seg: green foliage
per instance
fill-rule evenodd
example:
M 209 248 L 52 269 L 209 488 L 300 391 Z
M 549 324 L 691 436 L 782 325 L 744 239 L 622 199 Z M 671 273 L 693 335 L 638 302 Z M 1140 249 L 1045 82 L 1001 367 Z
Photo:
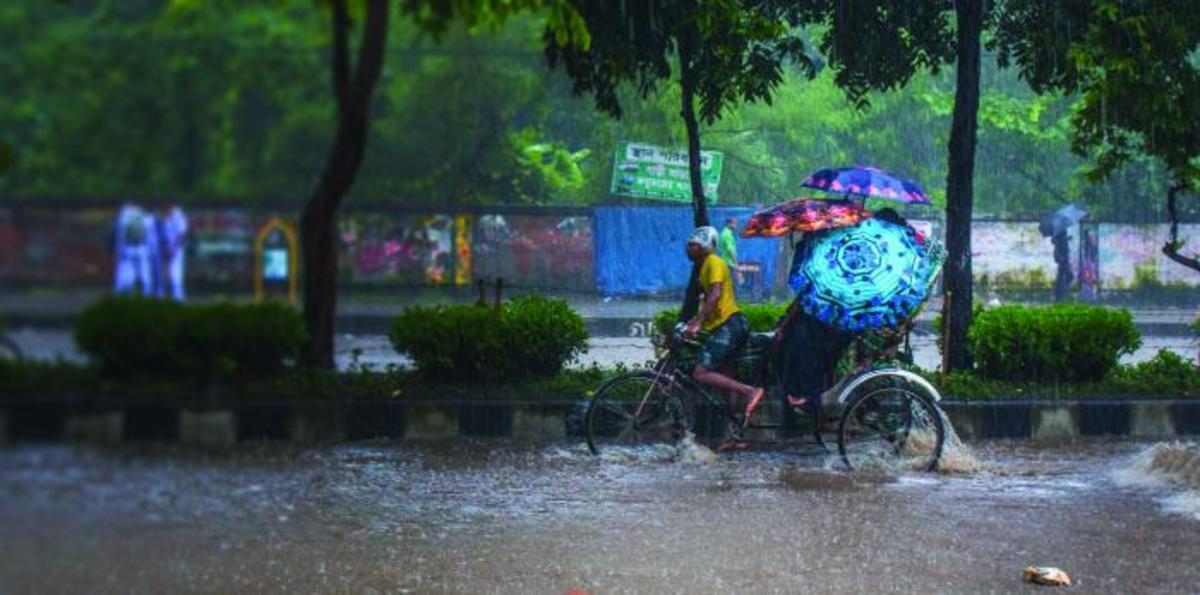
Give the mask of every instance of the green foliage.
M 512 362 L 505 352 L 506 344 L 503 321 L 497 314 L 487 307 L 469 306 L 413 307 L 407 309 L 393 321 L 390 339 L 397 352 L 410 356 L 423 376 L 434 381 L 462 381 L 466 382 L 499 381 L 508 377 L 512 372 L 505 367 Z
M 17 398 L 32 395 L 48 395 L 63 396 L 95 391 L 102 380 L 94 368 L 63 362 L 45 362 L 26 359 L 0 359 L 0 398 Z
M 985 378 L 1003 380 L 1068 381 L 1090 381 L 1102 379 L 1117 363 L 1120 356 L 1134 351 L 1142 342 L 1128 311 L 1076 304 L 1061 304 L 1047 307 L 1003 306 L 982 312 L 974 320 L 968 332 L 968 341 L 979 372 Z
M 740 310 L 747 318 L 751 332 L 767 332 L 773 330 L 787 312 L 788 304 L 766 302 L 762 303 L 739 305 Z M 654 332 L 663 335 L 669 334 L 671 330 L 678 322 L 679 308 L 671 308 L 658 312 L 652 319 L 652 325 Z
M 582 318 L 563 301 L 534 296 L 516 298 L 505 304 L 500 313 L 481 306 L 411 307 L 394 320 L 390 337 L 396 350 L 411 357 L 423 378 L 437 382 L 496 383 L 555 376 L 568 363 L 586 350 L 588 336 Z
M 1002 63 L 1014 62 L 1035 89 L 1081 94 L 1073 118 L 1072 150 L 1095 161 L 1094 177 L 1108 176 L 1120 165 L 1142 154 L 1162 159 L 1177 182 L 1194 183 L 1200 175 L 1196 159 L 1200 154 L 1200 104 L 1194 98 L 1200 90 L 1200 74 L 1194 54 L 1200 39 L 1200 14 L 1188 0 L 1118 2 L 1106 0 L 1084 3 L 1050 3 L 1033 0 L 1009 1 L 1000 19 L 1000 33 L 993 42 Z
M 301 315 L 295 308 L 280 302 L 269 301 L 255 304 L 236 304 L 225 302 L 184 308 L 177 344 L 180 361 L 190 377 L 223 379 L 244 381 L 263 379 L 279 374 L 289 362 L 295 361 L 306 338 L 305 326 Z
M 1151 360 L 1128 366 L 1118 366 L 1111 372 L 1105 383 L 1114 393 L 1124 394 L 1178 396 L 1200 396 L 1200 368 L 1172 351 L 1161 349 Z
M 0 140 L 21 158 L 0 180 L 0 193 L 60 200 L 153 193 L 189 201 L 299 201 L 311 188 L 311 178 L 325 163 L 335 105 L 329 92 L 327 17 L 309 3 L 178 2 L 131 4 L 122 0 L 70 3 L 18 0 L 0 3 L 0 36 L 10 44 L 0 54 Z M 642 99 L 634 88 L 618 91 L 624 117 L 615 122 L 571 94 L 568 77 L 545 68 L 542 37 L 547 19 L 568 28 L 580 24 L 563 1 L 498 3 L 402 3 L 391 27 L 390 50 L 371 114 L 371 144 L 351 195 L 358 205 L 371 200 L 426 206 L 489 204 L 585 204 L 607 200 L 613 148 L 618 140 L 639 140 L 676 148 L 686 146 L 677 89 L 668 88 Z M 722 203 L 765 204 L 795 198 L 802 179 L 817 168 L 848 163 L 874 164 L 920 181 L 939 207 L 944 204 L 945 150 L 954 96 L 953 73 L 913 73 L 902 90 L 873 92 L 869 111 L 856 110 L 837 87 L 838 68 L 824 68 L 815 79 L 786 67 L 770 102 L 726 106 L 719 123 L 701 129 L 706 147 L 727 154 L 721 186 Z M 1068 201 L 1084 203 L 1093 218 L 1119 217 L 1139 221 L 1162 217 L 1166 183 L 1159 162 L 1136 156 L 1102 183 L 1085 178 L 1086 160 L 1070 153 L 1071 116 L 1078 96 L 1062 92 L 1035 97 L 1013 69 L 1001 70 L 985 59 L 979 119 L 979 165 L 975 171 L 975 213 L 1008 217 L 1038 215 Z M 420 32 L 441 26 L 436 43 Z M 541 5 L 542 14 L 514 14 Z
M 592 36 L 588 46 L 562 47 L 549 36 L 546 51 L 551 67 L 561 64 L 573 83 L 574 92 L 593 96 L 597 109 L 618 118 L 623 114 L 619 89 L 627 84 L 643 99 L 659 91 L 659 86 L 678 75 L 678 81 L 700 99 L 700 118 L 709 125 L 721 118 L 723 111 L 739 103 L 770 102 L 774 90 L 782 80 L 785 61 L 806 72 L 810 79 L 816 70 L 799 33 L 799 7 L 786 3 L 756 3 L 753 7 L 736 0 L 695 0 L 683 2 L 600 3 L 580 2 L 574 3 Z
M 96 364 L 104 377 L 120 381 L 156 378 L 203 384 L 257 380 L 277 374 L 296 357 L 305 338 L 304 324 L 300 314 L 288 305 L 270 302 L 251 304 L 218 303 L 209 305 L 187 306 L 175 302 L 139 297 L 108 296 L 89 306 L 81 315 L 75 331 L 76 343 Z
M 106 296 L 84 309 L 76 325 L 74 336 L 76 345 L 95 362 L 104 376 L 116 379 L 127 380 L 146 377 L 167 377 L 179 372 L 180 364 L 178 350 L 179 327 L 184 317 L 184 306 L 176 302 L 142 297 L 126 297 Z
M 516 298 L 504 304 L 502 316 L 511 355 L 518 362 L 522 362 L 527 374 L 534 377 L 551 377 L 559 373 L 565 364 L 570 363 L 587 350 L 588 333 L 583 318 L 570 307 L 565 300 L 529 295 Z

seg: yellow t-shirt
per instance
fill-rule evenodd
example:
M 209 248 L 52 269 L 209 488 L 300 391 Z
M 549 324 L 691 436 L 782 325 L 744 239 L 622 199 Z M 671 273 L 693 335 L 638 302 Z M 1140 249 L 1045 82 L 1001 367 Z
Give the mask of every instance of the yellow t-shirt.
M 713 253 L 709 253 L 702 263 L 699 275 L 699 279 L 702 290 L 706 293 L 713 284 L 720 284 L 721 294 L 716 306 L 708 318 L 701 323 L 702 330 L 710 331 L 721 325 L 733 314 L 739 312 L 735 297 L 730 273 L 728 267 L 723 260 Z

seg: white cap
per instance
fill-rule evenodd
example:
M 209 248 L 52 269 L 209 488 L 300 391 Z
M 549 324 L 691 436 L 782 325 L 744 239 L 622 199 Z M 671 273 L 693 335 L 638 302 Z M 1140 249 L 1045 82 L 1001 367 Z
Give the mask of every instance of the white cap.
M 718 234 L 717 230 L 711 226 L 702 226 L 695 229 L 688 238 L 687 243 L 694 243 L 699 245 L 703 248 L 710 251 L 715 250 Z

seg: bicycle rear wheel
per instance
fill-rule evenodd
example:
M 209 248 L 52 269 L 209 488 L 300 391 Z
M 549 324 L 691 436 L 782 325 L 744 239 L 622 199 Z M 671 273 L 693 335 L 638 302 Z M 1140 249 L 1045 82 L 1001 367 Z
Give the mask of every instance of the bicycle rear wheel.
M 591 400 L 584 418 L 585 433 L 589 448 L 594 455 L 610 449 L 672 444 L 682 439 L 690 426 L 690 418 L 679 395 L 680 389 L 669 376 L 650 371 L 640 371 L 619 376 L 602 386 Z
M 847 402 L 839 423 L 838 446 L 841 457 L 849 469 L 934 470 L 943 452 L 945 436 L 943 418 L 934 401 L 918 386 L 900 377 L 886 376 L 856 389 Z

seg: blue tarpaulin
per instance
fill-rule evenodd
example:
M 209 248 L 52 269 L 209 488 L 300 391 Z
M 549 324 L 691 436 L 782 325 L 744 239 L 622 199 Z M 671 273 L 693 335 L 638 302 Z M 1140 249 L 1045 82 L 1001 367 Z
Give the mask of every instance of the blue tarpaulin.
M 595 268 L 598 290 L 605 296 L 657 293 L 678 294 L 686 288 L 691 266 L 685 255 L 685 241 L 693 229 L 693 213 L 690 207 L 601 206 L 594 209 Z M 739 263 L 757 263 L 761 268 L 761 282 L 766 292 L 770 291 L 775 275 L 780 240 L 759 238 L 745 239 L 739 237 L 737 243 Z M 708 209 L 709 221 L 720 230 L 728 218 L 735 217 L 739 221 L 738 232 L 755 209 L 747 207 L 717 207 Z M 739 293 L 739 301 L 750 297 Z

